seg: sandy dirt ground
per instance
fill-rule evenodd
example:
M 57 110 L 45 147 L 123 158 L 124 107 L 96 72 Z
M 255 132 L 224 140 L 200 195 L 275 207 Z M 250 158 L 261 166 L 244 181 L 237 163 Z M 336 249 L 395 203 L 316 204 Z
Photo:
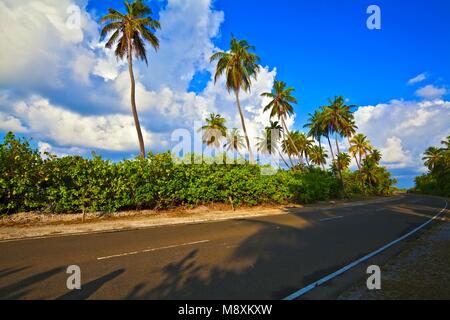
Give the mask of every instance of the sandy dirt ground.
M 82 214 L 57 214 L 35 213 L 20 213 L 4 217 L 0 221 L 0 240 L 8 240 L 24 238 L 29 238 L 98 232 L 106 232 L 153 227 L 178 224 L 197 223 L 273 215 L 286 214 L 287 209 L 297 208 L 301 210 L 313 210 L 319 208 L 340 206 L 350 203 L 354 204 L 390 200 L 385 198 L 374 197 L 366 200 L 354 199 L 350 201 L 335 201 L 323 202 L 308 206 L 294 205 L 284 206 L 276 205 L 260 206 L 248 208 L 240 208 L 234 211 L 227 205 L 200 206 L 194 209 L 181 208 L 172 210 L 162 211 L 149 210 L 120 212 L 111 214 L 103 213 L 86 213 L 84 223 Z

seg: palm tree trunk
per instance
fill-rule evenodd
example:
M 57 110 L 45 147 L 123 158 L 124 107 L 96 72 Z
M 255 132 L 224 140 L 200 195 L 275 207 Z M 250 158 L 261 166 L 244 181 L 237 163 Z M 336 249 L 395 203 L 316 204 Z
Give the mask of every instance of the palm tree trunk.
M 319 145 L 319 147 L 322 151 L 322 147 L 321 138 L 319 135 L 317 138 Z M 322 163 L 322 168 L 325 172 L 325 164 Z
M 340 166 L 337 162 L 336 165 L 336 166 L 338 170 L 339 177 L 341 181 L 341 183 L 343 190 L 344 196 L 346 196 L 346 192 L 344 183 L 342 173 Z M 338 134 L 336 131 L 336 137 L 335 139 L 337 151 L 337 157 L 339 156 L 340 152 L 338 140 Z
M 131 104 L 134 121 L 138 137 L 140 149 L 140 155 L 141 159 L 145 159 L 145 149 L 143 137 L 138 116 L 136 104 L 135 93 L 135 80 L 133 70 L 132 59 L 131 40 L 129 37 L 128 42 L 128 51 L 127 55 L 128 61 L 128 66 L 131 84 Z
M 337 149 L 337 153 L 339 156 L 340 151 L 338 139 L 338 133 L 336 133 L 336 137 L 335 140 Z
M 289 165 L 286 161 L 284 157 L 283 157 L 281 152 L 279 150 L 278 152 L 282 160 L 289 169 Z
M 360 180 L 361 186 L 363 193 L 364 195 L 365 193 L 365 189 L 363 176 L 361 164 L 362 159 L 361 158 L 361 154 L 359 154 L 359 165 L 358 165 L 360 176 Z M 356 154 L 355 157 L 356 159 Z
M 310 163 L 307 155 L 305 155 L 306 162 L 309 168 L 310 164 Z
M 241 120 L 244 133 L 248 150 L 249 152 L 250 163 L 253 164 L 255 163 L 254 155 L 253 154 L 250 143 L 245 123 L 245 119 L 241 108 L 239 97 L 239 93 L 240 92 L 236 91 L 235 92 L 236 101 L 237 105 Z
M 365 194 L 365 190 L 363 181 L 362 176 L 360 163 L 357 158 L 355 152 L 354 157 L 355 161 L 357 165 L 359 171 L 359 175 L 362 193 Z M 350 137 L 346 137 L 348 138 L 349 148 L 351 147 Z
M 331 142 L 328 135 L 326 136 L 328 141 L 328 142 L 330 149 L 330 150 L 332 157 L 333 163 L 335 160 L 335 158 L 333 150 L 331 143 Z
M 293 161 L 292 162 L 292 158 L 289 152 L 287 152 L 288 158 L 291 164 L 292 169 L 295 171 L 296 169 L 295 170 L 295 165 Z

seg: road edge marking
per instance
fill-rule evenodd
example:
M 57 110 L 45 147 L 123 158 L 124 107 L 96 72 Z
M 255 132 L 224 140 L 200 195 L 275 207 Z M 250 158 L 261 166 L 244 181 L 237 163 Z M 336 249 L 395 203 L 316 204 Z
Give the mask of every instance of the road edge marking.
M 439 211 L 436 215 L 427 221 L 411 231 L 400 237 L 392 241 L 380 248 L 356 260 L 332 273 L 300 289 L 281 300 L 294 300 L 311 291 L 321 285 L 327 282 L 351 269 L 375 256 L 391 247 L 409 237 L 422 229 L 438 218 L 447 208 L 448 206 L 447 200 L 441 199 L 445 201 L 445 207 Z

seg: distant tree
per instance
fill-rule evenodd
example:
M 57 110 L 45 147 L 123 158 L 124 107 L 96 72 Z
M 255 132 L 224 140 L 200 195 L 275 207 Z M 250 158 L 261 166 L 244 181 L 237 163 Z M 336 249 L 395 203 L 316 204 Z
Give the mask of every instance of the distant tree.
M 208 118 L 205 119 L 206 125 L 202 126 L 202 128 L 198 130 L 203 132 L 202 141 L 208 146 L 212 146 L 215 148 L 220 148 L 222 139 L 226 136 L 227 129 L 225 125 L 226 121 L 220 114 L 211 113 Z
M 328 156 L 325 151 L 324 149 L 325 148 L 315 145 L 311 147 L 310 154 L 310 158 L 312 163 L 318 166 L 322 166 L 322 169 L 325 170 L 325 166 L 327 161 Z

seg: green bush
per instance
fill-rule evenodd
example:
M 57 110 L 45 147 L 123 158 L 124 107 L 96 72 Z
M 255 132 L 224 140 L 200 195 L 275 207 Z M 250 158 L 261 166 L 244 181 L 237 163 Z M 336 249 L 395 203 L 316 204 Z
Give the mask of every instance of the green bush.
M 411 190 L 411 192 L 450 197 L 450 135 L 442 143 L 442 148 L 431 147 L 426 150 L 424 154 L 425 165 L 429 170 L 427 174 L 424 174 L 415 178 L 415 187 Z
M 45 212 L 65 213 L 78 212 L 116 212 L 120 210 L 152 208 L 168 208 L 180 206 L 194 206 L 213 203 L 228 203 L 232 202 L 234 206 L 266 204 L 307 203 L 339 197 L 341 193 L 339 181 L 331 171 L 310 168 L 302 172 L 296 172 L 280 170 L 273 175 L 263 175 L 261 166 L 247 164 L 183 164 L 174 162 L 170 153 L 150 154 L 146 160 L 138 159 L 115 162 L 105 160 L 95 154 L 89 159 L 78 156 L 69 156 L 60 158 L 47 154 L 43 156 L 36 150 L 32 149 L 26 140 L 18 139 L 10 132 L 5 138 L 0 150 L 0 212 L 8 214 L 21 211 L 39 210 Z

